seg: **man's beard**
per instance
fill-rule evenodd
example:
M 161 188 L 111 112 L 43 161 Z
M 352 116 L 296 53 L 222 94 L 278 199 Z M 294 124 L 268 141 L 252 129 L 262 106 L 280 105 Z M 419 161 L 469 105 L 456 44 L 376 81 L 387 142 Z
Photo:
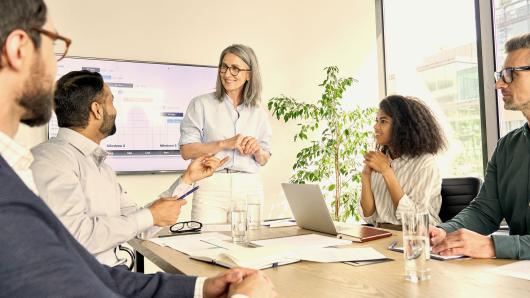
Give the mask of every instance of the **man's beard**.
M 104 107 L 103 112 L 103 122 L 100 128 L 99 129 L 100 132 L 106 136 L 110 136 L 115 134 L 117 129 L 115 123 L 116 115 L 109 115 Z
M 45 75 L 44 68 L 42 64 L 42 60 L 36 60 L 31 69 L 31 74 L 27 81 L 24 84 L 23 90 L 17 101 L 20 106 L 26 109 L 26 118 L 21 119 L 21 122 L 32 127 L 46 124 L 50 119 L 53 106 L 54 87 L 53 80 L 49 80 Z

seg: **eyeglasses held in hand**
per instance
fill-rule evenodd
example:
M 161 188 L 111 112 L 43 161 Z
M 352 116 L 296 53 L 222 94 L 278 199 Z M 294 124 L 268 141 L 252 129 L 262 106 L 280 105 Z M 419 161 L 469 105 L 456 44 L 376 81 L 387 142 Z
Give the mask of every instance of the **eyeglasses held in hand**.
M 178 222 L 169 228 L 172 233 L 196 232 L 200 231 L 202 227 L 202 223 L 195 221 L 187 221 L 185 222 Z

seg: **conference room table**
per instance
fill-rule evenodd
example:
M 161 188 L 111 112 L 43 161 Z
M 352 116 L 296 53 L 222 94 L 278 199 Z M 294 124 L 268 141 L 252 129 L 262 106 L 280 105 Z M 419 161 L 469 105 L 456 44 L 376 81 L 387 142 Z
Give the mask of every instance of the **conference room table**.
M 343 263 L 320 263 L 304 261 L 263 270 L 272 280 L 280 297 L 438 297 L 530 297 L 530 281 L 501 275 L 489 271 L 489 269 L 510 263 L 515 260 L 488 259 L 484 260 L 474 259 L 459 259 L 447 261 L 429 260 L 432 279 L 415 283 L 404 280 L 404 262 L 402 253 L 391 251 L 386 249 L 393 240 L 401 244 L 402 233 L 398 231 L 391 231 L 393 236 L 363 243 L 352 243 L 350 247 L 372 247 L 394 261 L 356 267 Z M 225 268 L 209 263 L 191 259 L 186 255 L 168 247 L 163 247 L 147 240 L 134 239 L 128 243 L 139 253 L 167 272 L 210 277 L 226 270 Z M 296 227 L 270 228 L 265 227 L 250 232 L 250 240 L 265 239 L 316 233 Z

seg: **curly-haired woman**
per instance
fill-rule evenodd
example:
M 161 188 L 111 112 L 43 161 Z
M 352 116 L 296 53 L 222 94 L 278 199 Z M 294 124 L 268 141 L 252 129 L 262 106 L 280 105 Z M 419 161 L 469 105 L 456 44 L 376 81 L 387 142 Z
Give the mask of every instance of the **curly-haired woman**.
M 443 131 L 431 111 L 424 103 L 417 99 L 398 95 L 392 95 L 385 98 L 380 102 L 374 129 L 377 149 L 366 154 L 364 158 L 365 167 L 362 172 L 362 192 L 360 204 L 361 215 L 367 223 L 379 226 L 382 224 L 401 225 L 401 215 L 404 211 L 415 210 L 428 211 L 430 215 L 430 224 L 435 225 L 440 223 L 439 213 L 441 205 L 441 178 L 435 154 L 445 148 L 446 143 Z

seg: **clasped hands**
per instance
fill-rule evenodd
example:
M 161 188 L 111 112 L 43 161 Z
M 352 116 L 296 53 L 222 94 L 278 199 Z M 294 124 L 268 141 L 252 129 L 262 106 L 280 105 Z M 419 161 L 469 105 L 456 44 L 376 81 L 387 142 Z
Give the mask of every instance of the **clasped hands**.
M 255 298 L 272 298 L 277 296 L 274 286 L 269 277 L 259 270 L 240 268 L 234 268 L 226 271 L 213 278 L 209 278 L 204 282 L 203 291 L 203 295 L 205 298 L 216 297 L 230 297 L 236 294 L 240 294 Z
M 440 228 L 431 226 L 429 229 L 429 236 L 433 252 L 443 256 L 459 255 L 463 255 L 475 258 L 491 258 L 495 257 L 495 250 L 493 241 L 491 237 L 482 235 L 467 229 L 462 228 L 450 233 L 448 233 L 444 230 Z
M 364 163 L 365 165 L 362 172 L 363 175 L 370 175 L 372 171 L 375 171 L 384 174 L 387 170 L 391 169 L 390 162 L 390 158 L 386 155 L 379 151 L 370 151 L 364 155 Z
M 245 136 L 238 134 L 233 137 L 224 141 L 223 141 L 222 145 L 223 149 L 231 150 L 234 149 L 238 150 L 240 154 L 245 155 L 252 156 L 258 153 L 261 148 L 258 142 L 258 140 L 253 137 L 249 136 Z

